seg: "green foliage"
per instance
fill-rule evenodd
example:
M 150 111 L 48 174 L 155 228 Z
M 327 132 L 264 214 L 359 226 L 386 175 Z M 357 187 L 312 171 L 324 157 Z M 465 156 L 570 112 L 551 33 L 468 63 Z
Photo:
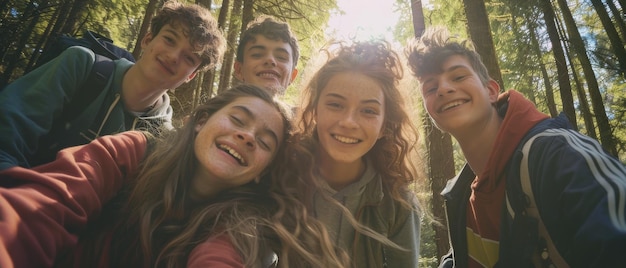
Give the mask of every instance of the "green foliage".
M 433 268 L 438 266 L 439 260 L 437 257 L 437 250 L 435 242 L 435 232 L 432 224 L 422 223 L 420 237 L 420 249 L 419 268 Z

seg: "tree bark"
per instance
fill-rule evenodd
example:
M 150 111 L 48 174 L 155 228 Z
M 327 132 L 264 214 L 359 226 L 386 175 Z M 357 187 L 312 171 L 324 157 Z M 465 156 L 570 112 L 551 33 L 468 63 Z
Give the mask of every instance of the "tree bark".
M 478 53 L 480 54 L 483 62 L 487 68 L 489 74 L 503 89 L 506 88 L 500 70 L 495 50 L 488 16 L 485 5 L 484 0 L 463 0 L 468 26 L 469 33 Z
M 552 45 L 552 50 L 554 57 L 557 70 L 557 77 L 559 84 L 559 90 L 561 94 L 563 109 L 571 124 L 576 128 L 576 112 L 574 108 L 572 90 L 567 67 L 567 63 L 558 31 L 556 26 L 554 10 L 549 0 L 538 0 L 540 6 L 543 12 L 545 25 Z
M 618 29 L 621 34 L 622 40 L 625 40 L 622 42 L 626 42 L 626 23 L 624 20 L 624 15 L 620 13 L 612 0 L 607 0 L 607 5 L 611 11 L 611 13 L 612 13 Z M 622 7 L 623 10 L 626 7 Z
M 437 258 L 441 258 L 450 249 L 447 227 L 447 221 L 445 213 L 443 196 L 440 194 L 445 186 L 448 179 L 454 177 L 455 173 L 454 161 L 452 143 L 450 135 L 444 134 L 438 129 L 434 127 L 428 115 L 423 112 L 422 119 L 424 124 L 427 147 L 427 161 L 423 161 L 428 164 L 428 175 L 432 194 L 431 205 L 431 210 L 433 217 L 439 221 L 441 225 L 433 223 L 431 225 L 435 233 L 435 243 L 437 251 Z M 411 0 L 412 19 L 415 32 L 415 36 L 419 38 L 423 34 L 425 27 L 424 15 L 420 0 Z
M 243 0 L 233 0 L 233 6 L 232 11 L 230 17 L 227 36 L 227 44 L 229 44 L 225 53 L 223 63 L 221 67 L 219 84 L 217 92 L 218 94 L 230 88 L 232 75 L 233 65 L 236 51 L 237 37 L 240 33 L 242 10 Z
M 138 36 L 137 41 L 134 48 L 132 52 L 134 58 L 139 59 L 141 55 L 141 43 L 142 39 L 147 33 L 149 29 L 151 19 L 155 13 L 158 4 L 162 2 L 162 0 L 150 0 L 146 8 L 145 13 Z
M 558 115 L 558 111 L 556 107 L 554 96 L 554 90 L 544 63 L 542 59 L 542 53 L 535 33 L 536 29 L 532 23 L 527 23 L 527 27 L 528 25 L 533 50 L 537 57 L 539 61 L 539 65 L 542 76 L 543 83 L 545 87 L 545 91 L 547 104 L 551 117 L 555 117 Z
M 614 53 L 618 60 L 619 66 L 619 73 L 623 76 L 621 77 L 626 77 L 626 50 L 622 41 L 610 17 L 601 0 L 590 0 L 602 24 L 609 39 L 612 48 Z
M 570 40 L 571 46 L 581 65 L 587 84 L 592 103 L 593 111 L 595 115 L 600 135 L 600 140 L 603 146 L 608 152 L 614 156 L 617 156 L 617 151 L 615 142 L 613 138 L 612 129 L 609 123 L 608 117 L 605 110 L 604 101 L 600 91 L 596 76 L 592 68 L 590 60 L 586 53 L 586 48 L 567 4 L 566 0 L 557 0 L 565 22 Z
M 62 33 L 68 33 L 72 35 L 74 35 L 79 34 L 76 32 L 79 18 L 83 12 L 84 12 L 88 2 L 87 0 L 75 0 L 74 3 L 71 8 L 66 21 L 61 30 Z

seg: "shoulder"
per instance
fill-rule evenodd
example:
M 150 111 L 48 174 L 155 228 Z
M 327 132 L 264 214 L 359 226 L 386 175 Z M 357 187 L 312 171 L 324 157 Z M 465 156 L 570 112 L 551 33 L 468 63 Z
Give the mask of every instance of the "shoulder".
M 229 268 L 243 268 L 243 261 L 231 242 L 230 238 L 227 234 L 223 234 L 213 237 L 212 237 L 197 245 L 191 252 L 188 258 L 187 267 L 193 268 L 196 267 L 206 267 Z
M 58 58 L 63 59 L 73 59 L 79 61 L 91 62 L 92 63 L 92 65 L 95 60 L 95 53 L 91 50 L 88 48 L 81 46 L 71 46 L 66 49 L 60 54 L 59 54 Z

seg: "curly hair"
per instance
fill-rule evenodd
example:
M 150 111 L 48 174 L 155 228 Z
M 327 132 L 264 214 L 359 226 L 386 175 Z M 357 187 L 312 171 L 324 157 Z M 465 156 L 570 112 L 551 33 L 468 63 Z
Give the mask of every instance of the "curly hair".
M 262 15 L 249 22 L 246 28 L 242 33 L 237 47 L 236 60 L 239 62 L 243 62 L 244 50 L 247 43 L 254 41 L 257 35 L 261 35 L 270 40 L 281 41 L 288 43 L 292 49 L 293 53 L 292 58 L 294 63 L 293 66 L 297 66 L 298 61 L 300 54 L 297 38 L 290 28 L 289 24 L 278 20 L 271 16 L 267 15 Z
M 307 212 L 314 211 L 314 196 L 320 187 L 315 170 L 318 164 L 316 156 L 320 146 L 316 131 L 315 111 L 321 92 L 332 77 L 340 73 L 351 72 L 363 74 L 377 81 L 381 87 L 385 98 L 385 117 L 382 130 L 384 135 L 364 157 L 370 159 L 376 171 L 381 175 L 385 193 L 409 209 L 420 209 L 412 206 L 411 200 L 407 200 L 408 186 L 415 181 L 417 174 L 416 168 L 409 159 L 410 152 L 415 149 L 418 133 L 416 128 L 411 123 L 403 103 L 403 98 L 398 86 L 403 70 L 397 54 L 390 47 L 388 43 L 381 41 L 371 41 L 369 42 L 358 42 L 351 45 L 339 43 L 337 50 L 326 49 L 328 61 L 315 73 L 302 93 L 302 103 L 296 131 L 289 140 L 285 151 L 287 162 L 273 171 L 274 187 L 279 190 L 273 191 L 273 195 L 285 195 L 278 204 L 280 212 L 275 215 L 275 226 L 294 233 L 301 232 L 308 228 L 316 229 L 323 241 L 329 239 L 328 231 L 321 226 L 325 225 Z M 344 211 L 347 219 L 357 231 L 392 247 L 400 248 L 386 237 L 359 223 L 347 209 L 334 200 L 328 200 Z M 346 251 L 335 249 L 334 254 L 340 259 L 345 257 Z M 294 215 L 308 220 L 298 222 Z M 302 207 L 296 211 L 290 211 L 295 208 L 295 203 Z
M 350 45 L 343 43 L 334 44 L 328 47 L 338 47 L 334 50 L 326 50 L 329 59 L 313 76 L 303 91 L 302 109 L 297 126 L 302 139 L 312 139 L 303 143 L 317 144 L 315 112 L 322 91 L 330 80 L 337 74 L 351 72 L 362 74 L 371 78 L 376 81 L 383 91 L 385 102 L 385 118 L 382 128 L 383 138 L 378 140 L 373 147 L 365 156 L 373 164 L 375 169 L 383 177 L 383 183 L 394 199 L 408 206 L 401 194 L 406 187 L 415 181 L 417 174 L 416 167 L 408 161 L 410 152 L 415 149 L 418 135 L 417 129 L 411 122 L 405 107 L 403 94 L 399 89 L 399 81 L 403 75 L 403 68 L 397 53 L 392 50 L 389 43 L 382 41 L 362 41 Z M 309 149 L 317 148 L 313 146 Z
M 226 48 L 226 41 L 221 30 L 218 27 L 218 23 L 207 8 L 194 4 L 185 4 L 174 1 L 166 1 L 163 6 L 151 20 L 150 31 L 155 37 L 165 25 L 182 26 L 185 32 L 184 33 L 189 39 L 190 43 L 197 51 L 201 59 L 201 63 L 198 68 L 198 71 L 205 71 L 214 67 L 221 61 Z
M 409 66 L 413 75 L 419 79 L 425 75 L 434 74 L 441 72 L 441 66 L 450 56 L 459 55 L 466 57 L 469 61 L 472 67 L 477 73 L 484 86 L 491 80 L 486 67 L 482 61 L 480 56 L 475 50 L 474 45 L 470 39 L 461 40 L 454 36 L 451 36 L 446 27 L 440 26 L 434 26 L 427 29 L 420 38 L 411 39 L 405 49 L 405 53 L 407 57 Z

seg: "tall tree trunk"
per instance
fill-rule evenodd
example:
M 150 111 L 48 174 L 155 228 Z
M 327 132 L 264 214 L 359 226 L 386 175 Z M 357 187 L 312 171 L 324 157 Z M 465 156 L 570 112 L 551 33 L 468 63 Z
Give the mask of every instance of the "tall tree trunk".
M 194 109 L 202 103 L 205 96 L 208 97 L 212 96 L 214 78 L 215 76 L 215 68 L 213 68 L 201 74 L 200 73 L 196 79 L 198 82 L 197 86 L 195 87 L 195 91 L 193 97 L 193 106 L 190 108 Z M 207 8 L 207 9 L 211 10 L 212 6 L 212 0 L 197 0 L 196 3 Z
M 488 15 L 485 6 L 484 0 L 463 0 L 466 15 L 468 24 L 468 28 L 470 36 L 476 47 L 477 52 L 479 53 L 488 70 L 489 74 L 503 89 L 506 88 L 500 70 L 499 65 L 495 51 Z
M 626 42 L 626 22 L 624 21 L 625 15 L 621 14 L 615 5 L 615 3 L 611 0 L 607 0 L 607 5 L 611 11 L 611 13 L 612 13 L 618 29 L 621 34 L 621 39 L 622 37 L 623 42 Z M 622 6 L 622 9 L 626 8 Z
M 62 33 L 68 33 L 73 35 L 76 34 L 76 31 L 79 18 L 81 14 L 85 11 L 88 1 L 89 0 L 75 0 L 69 13 L 66 22 L 61 30 Z
M 596 129 L 593 121 L 593 117 L 591 112 L 587 98 L 586 93 L 583 87 L 583 84 L 580 80 L 577 68 L 576 68 L 573 57 L 566 51 L 569 51 L 566 44 L 566 49 L 565 49 L 568 60 L 572 69 L 572 78 L 574 82 L 575 87 L 578 98 L 582 117 L 584 121 L 585 126 L 586 134 L 592 138 L 597 139 Z
M 579 73 L 577 66 L 575 56 L 574 58 L 570 52 L 573 50 L 569 47 L 567 42 L 563 42 L 565 54 L 571 68 L 571 73 L 574 84 L 575 90 L 577 94 L 578 98 L 578 103 L 580 107 L 582 117 L 584 121 L 586 133 L 589 136 L 595 139 L 597 139 L 596 129 L 593 120 L 593 116 L 590 109 L 589 104 L 586 93 L 583 86 L 583 83 L 580 78 Z M 559 31 L 561 36 L 566 36 L 564 28 L 566 28 L 559 22 Z
M 225 33 L 226 29 L 227 19 L 229 17 L 230 5 L 230 0 L 223 0 L 220 9 L 218 19 L 218 27 L 224 31 Z
M 243 33 L 244 32 L 246 28 L 248 23 L 254 19 L 254 13 L 253 15 L 254 9 L 254 0 L 243 0 L 242 21 L 241 29 L 241 33 Z
M 431 225 L 435 232 L 435 242 L 437 250 L 437 257 L 439 258 L 448 252 L 450 247 L 449 243 L 445 213 L 443 196 L 440 194 L 446 184 L 446 181 L 455 176 L 455 170 L 452 143 L 450 135 L 443 133 L 433 125 L 427 114 L 423 112 L 422 119 L 424 123 L 424 129 L 427 139 L 427 153 L 428 173 L 430 181 L 430 186 L 432 194 L 431 209 L 433 216 L 440 221 L 441 225 L 433 223 Z M 411 4 L 413 25 L 415 30 L 415 36 L 419 37 L 424 33 L 425 25 L 421 0 L 412 0 Z
M 162 4 L 162 0 L 150 0 L 146 8 L 144 17 L 139 32 L 137 41 L 132 52 L 134 58 L 139 59 L 141 55 L 141 42 L 143 38 L 147 33 L 149 29 L 151 19 L 154 15 L 158 5 Z
M 556 24 L 554 10 L 549 0 L 538 0 L 540 6 L 543 12 L 545 25 L 552 45 L 552 49 L 557 69 L 557 76 L 559 84 L 559 90 L 561 94 L 563 109 L 571 124 L 576 128 L 576 112 L 574 108 L 573 101 L 572 90 L 567 67 L 567 63 Z
M 218 87 L 217 94 L 229 88 L 231 84 L 231 80 L 234 60 L 235 58 L 237 38 L 240 34 L 242 11 L 243 0 L 233 0 L 233 6 L 232 11 L 230 17 L 227 36 L 227 49 L 224 55 L 224 59 L 221 68 L 219 85 Z
M 526 24 L 529 28 L 530 37 L 532 45 L 533 50 L 537 57 L 539 61 L 540 70 L 542 74 L 543 83 L 545 86 L 545 91 L 547 104 L 551 117 L 556 117 L 558 114 L 556 107 L 554 96 L 554 90 L 544 63 L 541 50 L 535 33 L 536 29 L 533 24 L 530 22 Z
M 619 64 L 619 73 L 624 77 L 626 77 L 626 50 L 622 41 L 612 21 L 601 0 L 590 0 L 593 6 L 597 13 L 609 39 L 614 53 L 618 60 Z
M 415 35 L 416 37 L 420 37 L 424 33 L 425 29 L 425 21 L 423 12 L 422 1 L 420 0 L 411 0 L 412 20 L 414 28 Z
M 613 133 L 606 113 L 602 95 L 601 95 L 596 76 L 592 68 L 591 63 L 586 53 L 586 49 L 572 15 L 565 0 L 557 0 L 563 16 L 567 29 L 572 47 L 581 65 L 589 91 L 589 94 L 591 98 L 593 110 L 599 130 L 602 146 L 612 155 L 617 156 L 616 144 L 613 138 Z

